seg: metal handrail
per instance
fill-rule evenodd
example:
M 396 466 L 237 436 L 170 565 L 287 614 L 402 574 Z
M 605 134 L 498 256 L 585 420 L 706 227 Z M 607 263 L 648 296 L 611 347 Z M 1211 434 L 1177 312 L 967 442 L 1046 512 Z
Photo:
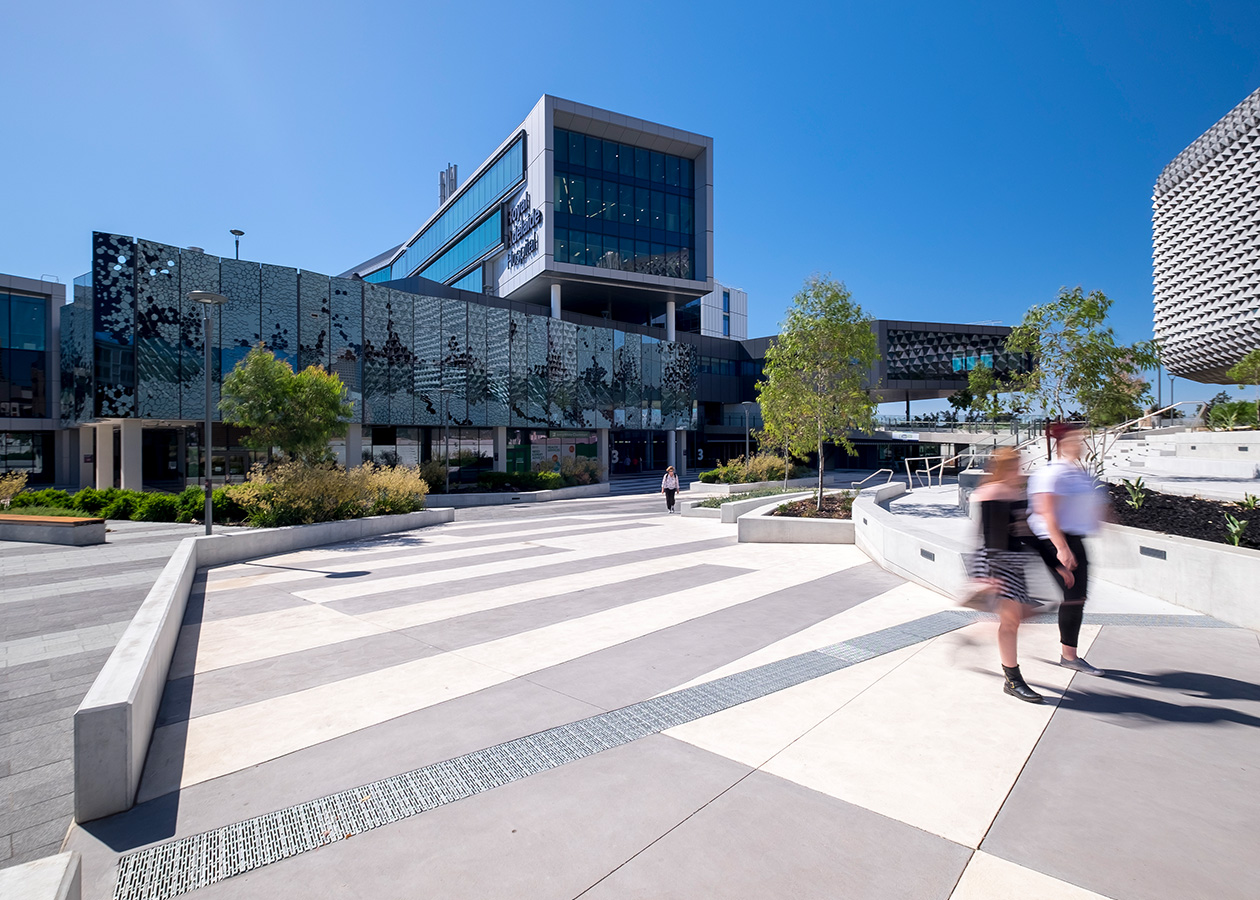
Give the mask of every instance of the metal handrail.
M 858 487 L 864 484 L 871 479 L 883 473 L 888 473 L 888 478 L 884 484 L 890 483 L 895 473 L 893 469 L 889 468 L 881 468 L 860 481 L 851 481 L 851 487 Z

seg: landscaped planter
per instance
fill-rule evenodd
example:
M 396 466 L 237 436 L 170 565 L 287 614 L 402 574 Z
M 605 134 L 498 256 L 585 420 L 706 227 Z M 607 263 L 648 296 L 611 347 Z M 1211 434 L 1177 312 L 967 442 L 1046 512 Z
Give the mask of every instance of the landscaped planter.
M 780 495 L 764 496 L 742 500 L 729 501 L 716 508 L 704 508 L 696 505 L 704 500 L 689 500 L 681 513 L 685 516 L 696 517 L 715 518 L 726 524 L 735 524 L 739 516 L 772 501 L 779 503 L 800 499 L 812 495 L 812 492 L 795 492 Z
M 726 495 L 749 492 L 754 490 L 784 486 L 785 482 L 780 480 L 737 484 L 708 484 L 698 481 L 693 482 L 686 493 L 693 495 L 711 496 L 716 495 Z M 788 487 L 808 487 L 817 485 L 817 475 L 794 479 L 789 479 L 786 483 Z
M 786 496 L 774 499 L 738 516 L 738 542 L 837 544 L 852 544 L 856 540 L 853 519 L 831 519 L 773 515 L 774 511 L 784 503 L 801 497 Z
M 0 516 L 0 540 L 44 543 L 75 546 L 82 546 L 106 543 L 105 519 L 92 517 L 29 516 L 4 514 Z
M 1099 537 L 1091 540 L 1087 546 L 1092 570 L 1101 579 L 1214 617 L 1238 626 L 1260 631 L 1260 551 L 1183 537 L 1163 534 L 1126 526 L 1105 524 Z

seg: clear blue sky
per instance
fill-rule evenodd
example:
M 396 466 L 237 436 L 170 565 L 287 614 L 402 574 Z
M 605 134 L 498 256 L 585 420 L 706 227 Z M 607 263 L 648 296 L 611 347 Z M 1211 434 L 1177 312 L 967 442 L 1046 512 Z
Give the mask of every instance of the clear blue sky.
M 470 172 L 545 92 L 711 135 L 715 141 L 716 275 L 749 291 L 752 335 L 773 333 L 792 294 L 811 271 L 831 272 L 872 314 L 887 318 L 1014 323 L 1029 304 L 1050 300 L 1062 284 L 1101 289 L 1116 300 L 1116 328 L 1128 340 L 1151 336 L 1150 195 L 1160 168 L 1260 84 L 1260 2 L 728 3 L 199 3 L 168 2 L 9 4 L 4 15 L 1 272 L 70 279 L 89 268 L 91 230 L 113 231 L 230 254 L 230 227 L 246 230 L 241 256 L 333 274 L 404 239 L 435 208 L 438 170 L 451 160 Z

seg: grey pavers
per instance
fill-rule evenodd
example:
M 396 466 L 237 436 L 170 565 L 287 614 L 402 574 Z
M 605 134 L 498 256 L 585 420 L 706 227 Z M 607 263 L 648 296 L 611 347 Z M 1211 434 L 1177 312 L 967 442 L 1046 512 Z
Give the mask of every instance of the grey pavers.
M 730 900 L 778 897 L 859 900 L 886 900 L 890 898 L 948 898 L 970 855 L 969 849 L 857 806 L 755 770 L 653 842 L 582 895 L 587 900 L 620 900 L 627 897 L 680 898 L 720 897 Z
M 1176 897 L 1239 900 L 1260 896 L 1260 871 L 1254 858 L 1260 829 L 1260 765 L 1260 644 L 1255 633 L 1239 629 L 1150 629 L 1107 627 L 1094 641 L 1089 660 L 1110 671 L 1105 679 L 1076 676 L 980 849 L 1118 900 L 1153 900 Z

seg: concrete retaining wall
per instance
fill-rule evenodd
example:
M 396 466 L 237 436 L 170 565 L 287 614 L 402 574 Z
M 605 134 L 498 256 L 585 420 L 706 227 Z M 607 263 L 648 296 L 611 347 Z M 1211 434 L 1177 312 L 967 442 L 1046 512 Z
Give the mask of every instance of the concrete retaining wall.
M 4 900 L 81 900 L 81 866 L 80 853 L 68 852 L 47 857 L 23 864 L 0 869 L 0 897 Z
M 852 544 L 855 539 L 854 524 L 853 520 L 815 519 L 795 517 L 777 517 L 772 515 L 775 509 L 788 498 L 771 498 L 772 502 L 765 503 L 739 516 L 737 520 L 738 542 L 836 544 Z
M 591 485 L 581 485 L 557 489 L 528 492 L 503 492 L 465 493 L 430 495 L 433 502 L 440 502 L 444 507 L 459 508 L 541 502 L 605 495 L 610 493 L 610 484 L 605 482 Z
M 693 496 L 698 495 L 706 496 L 735 494 L 748 492 L 753 490 L 785 486 L 783 480 L 738 484 L 708 484 L 698 481 L 692 483 L 686 493 Z M 817 485 L 817 474 L 804 478 L 791 479 L 786 482 L 786 487 L 808 487 Z
M 73 546 L 83 546 L 106 543 L 106 527 L 104 518 L 78 518 L 66 517 L 64 521 L 53 523 L 34 521 L 19 521 L 23 519 L 37 519 L 41 517 L 7 516 L 0 518 L 0 541 L 13 541 L 42 543 Z
M 1152 532 L 1106 523 L 1100 540 L 1092 540 L 1088 546 L 1092 568 L 1099 578 L 1249 629 L 1260 630 L 1260 551 Z
M 454 520 L 454 509 L 442 508 L 395 516 L 387 516 L 187 538 L 179 544 L 83 700 L 74 717 L 75 819 L 80 823 L 127 810 L 133 805 L 189 594 L 197 569 L 337 542 L 351 541 L 382 534 L 409 530 Z

